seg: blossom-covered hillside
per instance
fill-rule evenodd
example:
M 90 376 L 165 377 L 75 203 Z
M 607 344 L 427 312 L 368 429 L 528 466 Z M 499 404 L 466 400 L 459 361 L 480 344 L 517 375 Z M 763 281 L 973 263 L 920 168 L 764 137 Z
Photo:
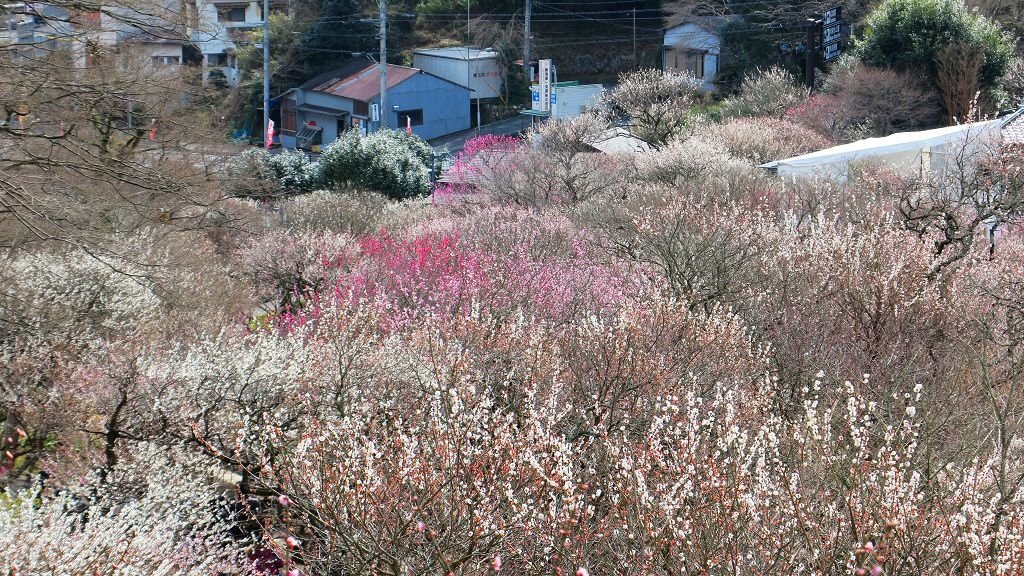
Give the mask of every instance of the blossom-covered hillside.
M 0 412 L 3 418 L 0 518 L 0 572 L 8 574 L 350 574 L 573 575 L 638 574 L 1020 574 L 1024 568 L 1024 236 L 1018 224 L 1024 205 L 1024 167 L 1018 154 L 989 148 L 975 166 L 944 175 L 899 174 L 881 165 L 859 163 L 846 181 L 784 181 L 756 167 L 758 161 L 827 147 L 832 138 L 786 114 L 712 120 L 688 109 L 670 137 L 643 154 L 597 152 L 591 145 L 609 126 L 597 113 L 543 128 L 524 139 L 474 141 L 431 195 L 396 200 L 364 189 L 373 178 L 313 179 L 325 171 L 304 161 L 247 155 L 251 172 L 234 172 L 223 187 L 251 197 L 226 199 L 197 226 L 153 226 L 110 238 L 113 249 L 98 253 L 86 243 L 16 250 L 3 267 Z M 406 145 L 401 134 L 378 137 L 381 147 Z M 335 152 L 338 173 L 352 157 Z

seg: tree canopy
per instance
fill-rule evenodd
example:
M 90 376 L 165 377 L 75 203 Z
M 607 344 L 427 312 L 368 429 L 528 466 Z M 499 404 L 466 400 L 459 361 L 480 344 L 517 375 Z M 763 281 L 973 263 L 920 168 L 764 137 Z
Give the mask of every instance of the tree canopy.
M 932 78 L 937 74 L 938 66 L 936 58 L 941 49 L 952 44 L 962 44 L 976 49 L 984 55 L 978 77 L 980 88 L 993 88 L 1006 71 L 1014 50 L 1016 40 L 997 23 L 971 10 L 960 0 L 886 0 L 867 17 L 867 33 L 858 46 L 858 53 L 862 61 L 869 65 L 881 67 L 889 66 L 904 70 L 926 71 Z

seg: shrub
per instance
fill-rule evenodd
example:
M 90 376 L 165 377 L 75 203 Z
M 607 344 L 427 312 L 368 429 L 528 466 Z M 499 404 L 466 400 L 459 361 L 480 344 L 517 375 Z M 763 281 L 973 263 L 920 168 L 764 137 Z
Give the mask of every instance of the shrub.
M 1009 96 L 1011 105 L 1016 106 L 1024 106 L 1024 58 L 1017 57 L 1012 60 L 1002 81 L 1002 87 Z
M 722 116 L 727 117 L 768 117 L 781 118 L 789 109 L 802 103 L 807 97 L 807 90 L 799 84 L 793 76 L 781 68 L 774 66 L 763 70 L 759 70 L 746 76 L 743 81 L 738 95 L 727 100 L 723 106 Z
M 29 334 L 45 334 L 49 337 L 80 342 L 135 331 L 159 318 L 163 306 L 158 288 L 148 274 L 153 272 L 128 259 L 110 257 L 103 260 L 93 257 L 85 250 L 77 249 L 62 253 L 41 251 L 10 260 L 0 275 L 0 279 L 9 290 L 0 295 L 0 302 L 8 312 L 6 329 Z
M 359 235 L 378 230 L 385 215 L 394 208 L 394 203 L 381 194 L 356 190 L 341 195 L 332 191 L 321 190 L 314 192 L 289 198 L 280 203 L 280 207 L 286 227 L 293 232 L 333 231 Z
M 334 142 L 325 147 L 318 163 L 321 182 L 325 185 L 353 185 L 381 192 L 392 198 L 408 198 L 429 193 L 430 189 L 429 167 L 433 151 L 422 139 L 397 131 L 379 131 L 367 136 L 353 130 L 344 133 Z
M 264 198 L 273 197 L 282 195 L 284 191 L 267 162 L 269 155 L 267 151 L 257 148 L 250 148 L 230 160 L 225 167 L 227 177 L 226 188 L 231 195 L 241 197 Z
M 297 151 L 288 151 L 278 154 L 273 154 L 261 148 L 250 148 L 228 163 L 227 173 L 230 178 L 228 188 L 237 196 L 260 198 L 274 197 L 287 193 L 299 193 L 308 192 L 316 188 L 320 181 L 317 167 L 309 161 L 305 154 Z
M 833 143 L 823 136 L 806 127 L 789 121 L 770 118 L 741 118 L 707 128 L 706 133 L 708 137 L 719 142 L 734 156 L 745 159 L 757 164 L 815 151 L 829 147 Z
M 921 77 L 889 68 L 876 68 L 851 61 L 849 66 L 840 66 L 826 79 L 822 94 L 814 96 L 807 102 L 788 111 L 786 117 L 838 139 L 854 139 L 871 135 L 887 135 L 894 132 L 919 129 L 933 126 L 938 123 L 941 106 L 938 92 Z
M 350 259 L 348 255 L 351 238 L 344 234 L 334 234 L 322 232 L 302 233 L 291 233 L 280 229 L 252 238 L 249 244 L 240 250 L 238 256 L 245 270 L 253 279 L 257 297 L 264 303 L 274 303 L 279 310 L 294 310 L 303 307 L 313 295 L 331 282 L 334 271 Z
M 9 575 L 58 574 L 144 574 L 156 576 L 194 576 L 229 573 L 241 576 L 258 574 L 248 564 L 240 544 L 232 541 L 225 507 L 218 504 L 217 488 L 203 478 L 194 476 L 151 446 L 141 449 L 137 445 L 131 466 L 123 466 L 109 474 L 118 480 L 116 488 L 93 479 L 85 485 L 52 496 L 39 489 L 0 494 L 0 570 Z
M 677 185 L 685 181 L 699 181 L 712 177 L 715 173 L 747 165 L 731 155 L 722 142 L 696 136 L 685 140 L 676 140 L 660 150 L 641 155 L 637 159 L 635 167 L 637 177 L 640 181 L 666 185 Z
M 316 165 L 312 164 L 304 153 L 296 151 L 286 151 L 280 154 L 267 154 L 266 164 L 273 176 L 286 191 L 299 193 L 312 191 L 319 186 L 319 176 Z
M 862 136 L 856 129 L 849 126 L 839 99 L 835 94 L 816 94 L 810 96 L 806 101 L 795 107 L 788 110 L 783 119 L 805 126 L 818 133 L 839 141 L 854 140 L 858 139 Z
M 979 49 L 983 54 L 983 61 L 978 74 L 979 85 L 985 89 L 994 88 L 1005 72 L 1015 49 L 1015 40 L 996 23 L 967 8 L 962 0 L 886 0 L 867 17 L 867 35 L 857 46 L 857 52 L 864 63 L 877 67 L 892 66 L 904 71 L 924 72 L 934 80 L 938 71 L 936 56 L 942 48 L 954 43 L 961 43 Z
M 473 192 L 482 180 L 490 179 L 490 173 L 498 163 L 522 146 L 524 141 L 521 137 L 513 136 L 480 135 L 467 141 L 462 150 L 453 157 L 450 166 L 445 173 L 445 182 L 439 184 L 433 191 L 432 202 L 444 202 Z

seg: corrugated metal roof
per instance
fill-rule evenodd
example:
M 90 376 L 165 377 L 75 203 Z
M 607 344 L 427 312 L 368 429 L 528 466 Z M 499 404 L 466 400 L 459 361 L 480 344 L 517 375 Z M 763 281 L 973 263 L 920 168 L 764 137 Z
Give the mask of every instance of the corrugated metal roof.
M 367 102 L 380 94 L 380 85 L 379 66 L 374 64 L 348 77 L 338 80 L 330 80 L 312 89 L 319 92 L 356 100 Z M 387 68 L 388 75 L 387 80 L 387 87 L 390 89 L 411 77 L 421 72 L 419 69 L 389 64 Z
M 357 56 L 350 61 L 339 67 L 320 74 L 300 85 L 299 88 L 306 90 L 311 90 L 319 86 L 328 82 L 334 82 L 348 77 L 361 71 L 369 66 L 374 65 L 374 61 L 365 56 Z
M 475 47 L 448 47 L 444 48 L 418 49 L 413 51 L 413 55 L 421 55 L 444 58 L 459 60 L 466 60 L 497 59 L 497 54 L 492 48 L 483 49 Z
M 328 107 L 309 104 L 304 104 L 295 105 L 295 109 L 297 110 L 335 116 L 341 116 L 348 115 L 349 112 Z

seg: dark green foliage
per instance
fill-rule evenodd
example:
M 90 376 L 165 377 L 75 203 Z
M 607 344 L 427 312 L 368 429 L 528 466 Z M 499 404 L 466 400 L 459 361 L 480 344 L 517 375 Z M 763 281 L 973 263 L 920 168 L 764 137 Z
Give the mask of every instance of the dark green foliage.
M 887 0 L 868 16 L 866 36 L 857 44 L 857 52 L 863 62 L 876 67 L 890 66 L 902 70 L 928 73 L 933 78 L 937 72 L 936 55 L 941 48 L 957 42 L 980 48 L 985 56 L 979 76 L 979 85 L 984 88 L 993 88 L 1005 72 L 1013 54 L 1016 41 L 996 23 L 967 8 L 961 0 Z
M 366 52 L 376 50 L 377 25 L 372 20 L 360 15 L 357 3 L 352 0 L 322 0 L 318 13 L 304 33 L 297 34 L 294 40 L 294 59 L 302 80 L 310 78 L 328 70 L 340 66 L 350 59 L 353 52 Z
M 737 90 L 746 76 L 759 70 L 778 66 L 796 76 L 802 76 L 804 59 L 802 55 L 784 54 L 780 51 L 780 45 L 787 44 L 793 46 L 805 40 L 805 20 L 821 8 L 819 1 L 805 0 L 789 2 L 753 2 L 738 0 L 728 4 L 731 13 L 735 18 L 721 27 L 723 53 L 716 82 L 729 90 Z
M 318 163 L 319 181 L 326 186 L 353 186 L 381 192 L 395 199 L 408 198 L 429 193 L 430 189 L 429 167 L 432 159 L 432 150 L 429 145 L 417 136 L 398 131 L 384 130 L 365 136 L 356 131 L 346 132 L 325 148 Z

